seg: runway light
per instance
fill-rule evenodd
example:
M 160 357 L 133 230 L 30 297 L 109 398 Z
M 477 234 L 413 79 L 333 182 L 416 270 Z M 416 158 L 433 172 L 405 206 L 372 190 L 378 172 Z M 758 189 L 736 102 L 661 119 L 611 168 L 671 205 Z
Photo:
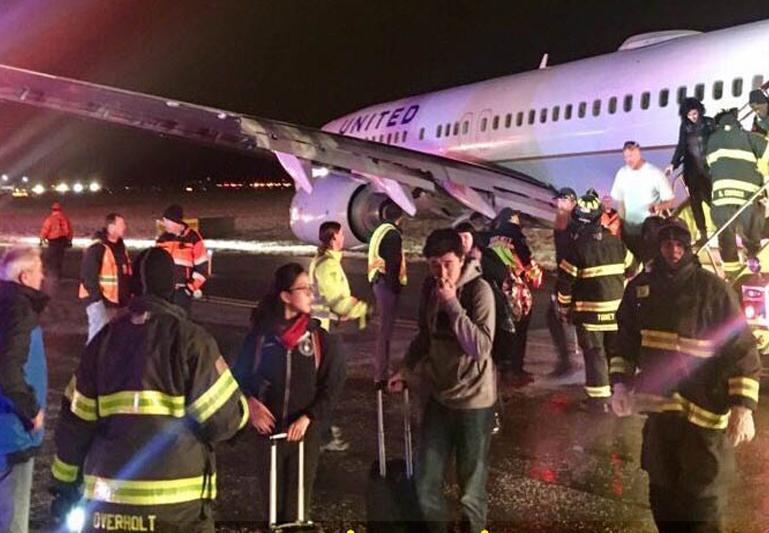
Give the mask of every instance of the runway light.
M 329 169 L 326 167 L 314 167 L 312 170 L 312 177 L 315 178 L 321 178 L 326 177 L 329 173 Z
M 29 180 L 30 179 L 26 176 L 24 176 L 23 175 L 22 180 L 23 183 L 27 183 Z
M 99 192 L 101 189 L 101 187 L 99 183 L 95 181 L 94 181 L 90 183 L 89 188 L 90 192 Z
M 66 182 L 62 182 L 55 186 L 55 190 L 60 193 L 65 193 L 70 191 L 70 188 Z
M 85 524 L 86 519 L 85 510 L 81 507 L 77 506 L 66 515 L 66 526 L 69 531 L 74 533 L 82 531 Z
M 81 183 L 78 182 L 73 185 L 73 192 L 77 194 L 79 194 L 83 192 L 85 188 L 84 187 Z
M 46 190 L 44 186 L 40 184 L 36 184 L 32 189 L 32 192 L 37 195 L 42 195 Z

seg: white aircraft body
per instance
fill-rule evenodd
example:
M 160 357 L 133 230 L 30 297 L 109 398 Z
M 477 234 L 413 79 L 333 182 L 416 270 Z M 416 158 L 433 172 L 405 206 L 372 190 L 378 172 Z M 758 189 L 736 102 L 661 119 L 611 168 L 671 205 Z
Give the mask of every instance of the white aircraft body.
M 669 163 L 678 138 L 680 101 L 687 96 L 699 97 L 711 115 L 722 109 L 744 106 L 751 90 L 762 86 L 769 77 L 769 20 L 707 33 L 688 31 L 655 32 L 628 38 L 616 52 L 556 66 L 542 65 L 536 70 L 371 106 L 331 121 L 319 130 L 8 67 L 0 65 L 0 100 L 22 103 L 243 151 L 271 151 L 298 185 L 290 216 L 293 232 L 304 241 L 316 242 L 318 225 L 326 220 L 338 220 L 349 231 L 351 246 L 365 242 L 373 229 L 389 216 L 389 208 L 394 202 L 411 216 L 418 216 L 418 198 L 454 199 L 465 209 L 490 217 L 507 205 L 537 218 L 548 219 L 553 215 L 552 194 L 565 185 L 581 192 L 591 187 L 607 195 L 617 170 L 623 165 L 621 146 L 630 139 L 641 144 L 645 159 L 663 168 Z

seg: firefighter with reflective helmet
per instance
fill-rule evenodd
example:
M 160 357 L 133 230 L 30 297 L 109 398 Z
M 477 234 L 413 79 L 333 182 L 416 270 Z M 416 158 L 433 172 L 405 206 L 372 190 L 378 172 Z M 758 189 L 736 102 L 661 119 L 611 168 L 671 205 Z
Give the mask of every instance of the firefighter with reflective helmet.
M 174 303 L 189 312 L 192 304 L 192 298 L 199 298 L 202 294 L 202 288 L 207 279 L 209 258 L 202 235 L 184 222 L 183 207 L 177 204 L 173 204 L 164 211 L 161 221 L 165 231 L 157 238 L 156 245 L 170 253 L 176 266 L 175 271 L 175 286 Z
M 590 412 L 608 413 L 608 401 L 611 395 L 608 371 L 608 354 L 616 337 L 617 325 L 615 315 L 623 294 L 626 273 L 630 272 L 632 255 L 621 241 L 600 223 L 603 210 L 600 200 L 592 195 L 585 195 L 579 199 L 572 213 L 573 227 L 573 241 L 559 264 L 557 301 L 560 315 L 565 319 L 570 316 L 577 329 L 577 339 L 585 360 L 585 390 L 587 398 L 584 405 Z
M 686 225 L 677 219 L 668 219 L 658 228 L 657 254 L 645 271 L 632 280 L 627 287 L 617 314 L 619 328 L 614 356 L 610 362 L 610 375 L 614 388 L 611 408 L 620 417 L 634 412 L 649 413 L 643 432 L 641 464 L 649 475 L 651 510 L 660 531 L 722 531 L 722 510 L 734 468 L 734 447 L 753 438 L 755 434 L 752 411 L 757 407 L 761 366 L 755 344 L 735 294 L 725 282 L 701 267 L 691 248 L 691 235 Z
M 374 380 L 378 387 L 383 387 L 389 376 L 390 354 L 390 341 L 392 336 L 399 297 L 401 290 L 408 283 L 405 258 L 402 246 L 402 235 L 400 227 L 403 217 L 402 209 L 391 203 L 387 205 L 386 219 L 391 221 L 380 224 L 371 236 L 368 251 L 368 279 L 371 284 L 376 300 L 380 318 L 380 326 L 377 338 L 374 366 Z
M 141 253 L 134 266 L 135 285 L 143 290 L 130 304 L 130 313 L 108 324 L 86 347 L 78 367 L 65 392 L 55 437 L 56 451 L 52 466 L 54 502 L 52 509 L 59 518 L 82 497 L 86 500 L 86 531 L 214 532 L 212 502 L 216 494 L 216 473 L 213 443 L 228 439 L 248 422 L 248 406 L 213 337 L 188 319 L 184 311 L 171 303 L 174 291 L 174 261 L 168 253 L 156 247 Z

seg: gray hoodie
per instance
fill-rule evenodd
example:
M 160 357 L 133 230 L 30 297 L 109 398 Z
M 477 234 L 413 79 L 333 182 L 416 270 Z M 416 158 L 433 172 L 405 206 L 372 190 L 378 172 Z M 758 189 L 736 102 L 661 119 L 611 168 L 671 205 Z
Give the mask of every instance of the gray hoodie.
M 440 305 L 435 293 L 436 281 L 432 276 L 424 281 L 419 314 L 419 332 L 408 348 L 401 371 L 406 377 L 421 361 L 431 397 L 446 407 L 457 409 L 475 409 L 492 407 L 497 399 L 496 371 L 491 356 L 495 327 L 495 303 L 491 288 L 481 277 L 481 270 L 478 261 L 473 259 L 466 262 L 457 285 L 457 298 Z

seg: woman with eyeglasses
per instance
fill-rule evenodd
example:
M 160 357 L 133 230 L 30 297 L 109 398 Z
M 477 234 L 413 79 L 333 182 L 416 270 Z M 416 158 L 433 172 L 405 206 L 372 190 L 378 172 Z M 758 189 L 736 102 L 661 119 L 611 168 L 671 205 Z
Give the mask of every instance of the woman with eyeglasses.
M 271 292 L 262 299 L 252 314 L 252 328 L 245 340 L 235 366 L 235 376 L 248 400 L 251 424 L 256 432 L 256 449 L 254 456 L 261 496 L 261 519 L 266 521 L 269 506 L 270 434 L 287 433 L 287 441 L 279 443 L 277 468 L 278 484 L 278 522 L 295 521 L 297 514 L 298 441 L 305 440 L 305 501 L 309 510 L 320 449 L 320 429 L 323 421 L 330 411 L 343 385 L 345 373 L 342 357 L 331 338 L 316 319 L 310 317 L 313 293 L 309 278 L 302 266 L 296 263 L 287 263 L 276 270 Z

